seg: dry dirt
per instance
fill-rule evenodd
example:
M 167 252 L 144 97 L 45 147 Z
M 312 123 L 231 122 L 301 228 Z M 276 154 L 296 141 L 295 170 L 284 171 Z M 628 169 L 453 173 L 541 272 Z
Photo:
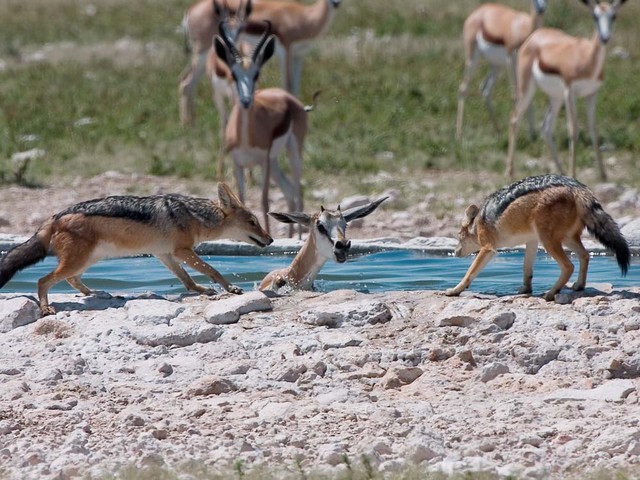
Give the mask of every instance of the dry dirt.
M 33 188 L 12 185 L 0 188 L 0 234 L 32 235 L 49 216 L 77 202 L 109 195 L 149 195 L 172 192 L 204 197 L 215 196 L 215 185 L 209 181 L 112 172 L 107 172 L 88 179 L 57 179 L 41 187 Z M 434 173 L 427 178 L 411 182 L 400 182 L 402 190 L 387 187 L 384 175 L 371 181 L 376 183 L 375 191 L 390 197 L 376 212 L 365 220 L 353 224 L 349 232 L 351 238 L 371 238 L 392 237 L 406 240 L 418 236 L 444 236 L 455 237 L 464 208 L 469 201 L 480 201 L 483 195 L 471 192 L 470 181 L 481 181 L 472 174 L 463 173 L 453 174 L 462 189 L 448 193 L 440 191 L 439 185 L 445 181 L 450 182 L 452 174 Z M 334 209 L 340 203 L 343 209 L 365 199 L 374 200 L 378 195 L 366 196 L 349 194 L 346 187 L 333 183 L 329 187 L 316 189 L 308 194 L 305 210 L 310 213 L 322 205 Z M 261 218 L 260 187 L 250 187 L 246 204 Z M 276 188 L 271 189 L 271 210 L 286 211 L 286 204 L 280 191 Z M 274 221 L 271 226 L 274 237 L 286 236 L 287 228 Z M 494 180 L 487 174 L 483 182 L 490 186 Z M 488 186 L 485 192 L 490 193 L 492 187 Z

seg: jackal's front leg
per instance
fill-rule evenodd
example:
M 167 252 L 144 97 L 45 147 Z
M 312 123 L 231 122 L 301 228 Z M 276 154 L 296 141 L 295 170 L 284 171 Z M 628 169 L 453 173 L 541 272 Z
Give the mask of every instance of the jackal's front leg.
M 471 265 L 463 278 L 457 286 L 445 291 L 445 295 L 450 296 L 457 296 L 469 286 L 473 280 L 480 272 L 488 262 L 497 253 L 495 250 L 487 249 L 481 249 L 474 261 Z
M 157 254 L 156 257 L 181 281 L 187 290 L 203 294 L 214 294 L 217 292 L 212 288 L 207 288 L 196 283 L 181 265 L 175 260 L 171 254 Z
M 523 271 L 523 286 L 519 289 L 518 294 L 528 294 L 532 293 L 533 264 L 534 264 L 538 246 L 538 242 L 536 240 L 526 243 Z
M 203 260 L 191 249 L 182 248 L 173 252 L 173 256 L 187 263 L 190 267 L 203 274 L 222 286 L 227 291 L 231 293 L 238 294 L 244 293 L 240 287 L 231 284 L 216 270 Z

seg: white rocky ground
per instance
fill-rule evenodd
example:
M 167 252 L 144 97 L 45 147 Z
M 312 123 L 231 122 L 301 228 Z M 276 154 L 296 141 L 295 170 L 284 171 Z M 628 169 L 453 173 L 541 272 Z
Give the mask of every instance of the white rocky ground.
M 282 466 L 341 468 L 345 455 L 356 462 L 364 453 L 382 472 L 392 472 L 409 463 L 447 472 L 470 469 L 531 478 L 559 478 L 596 468 L 635 469 L 640 461 L 640 289 L 614 290 L 605 285 L 594 285 L 581 294 L 563 294 L 560 304 L 523 296 L 492 297 L 468 293 L 453 299 L 432 291 L 371 294 L 342 291 L 320 294 L 310 292 L 271 298 L 255 291 L 235 298 L 226 294 L 214 301 L 203 296 L 159 297 L 151 295 L 106 298 L 51 295 L 60 313 L 37 321 L 37 305 L 29 296 L 5 294 L 0 297 L 0 467 L 9 478 L 70 478 L 85 473 L 113 472 L 118 466 L 160 464 L 176 469 L 191 459 L 220 469 L 241 458 L 248 466 L 266 462 Z
M 68 478 L 112 472 L 124 465 L 161 465 L 174 470 L 191 461 L 217 469 L 242 459 L 249 466 L 265 463 L 291 469 L 343 469 L 345 457 L 357 462 L 364 454 L 380 471 L 390 474 L 408 464 L 446 472 L 485 471 L 522 478 L 575 478 L 599 468 L 640 472 L 640 287 L 616 291 L 605 285 L 592 285 L 582 294 L 562 293 L 558 303 L 547 303 L 538 296 L 484 296 L 468 292 L 454 299 L 429 291 L 368 294 L 345 291 L 267 297 L 256 291 L 237 297 L 127 295 L 83 297 L 72 295 L 51 295 L 59 314 L 39 320 L 33 296 L 0 294 L 0 478 Z M 407 215 L 381 210 L 394 232 L 415 231 L 421 221 L 416 210 Z M 5 203 L 5 231 L 29 233 L 21 215 Z M 615 210 L 617 202 L 637 202 L 637 193 L 627 188 L 607 199 L 606 209 Z M 623 222 L 627 238 L 640 246 L 639 221 L 629 215 Z M 380 235 L 379 217 L 372 215 L 357 232 Z

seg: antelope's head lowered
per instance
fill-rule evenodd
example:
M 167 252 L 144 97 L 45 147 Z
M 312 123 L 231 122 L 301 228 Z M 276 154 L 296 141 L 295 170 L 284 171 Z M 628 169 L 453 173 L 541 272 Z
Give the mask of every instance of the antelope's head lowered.
M 537 15 L 542 15 L 545 13 L 547 6 L 547 0 L 532 0 L 533 7 Z
M 267 21 L 267 27 L 249 56 L 243 56 L 237 46 L 227 22 L 222 21 L 219 26 L 220 35 L 216 36 L 214 42 L 217 56 L 224 61 L 230 69 L 237 92 L 238 98 L 243 108 L 247 109 L 251 107 L 256 86 L 262 66 L 272 57 L 275 50 L 276 36 L 271 34 L 271 24 Z
M 596 0 L 583 0 L 581 1 L 591 9 L 594 20 L 596 23 L 596 28 L 599 36 L 603 44 L 606 44 L 610 39 L 612 35 L 614 21 L 618 10 L 626 0 L 612 0 L 611 2 Z
M 230 6 L 227 0 L 224 0 L 221 5 L 218 0 L 213 0 L 213 6 L 214 12 L 213 19 L 214 25 L 218 25 L 219 32 L 221 24 L 225 24 L 228 37 L 236 42 L 245 27 L 253 8 L 252 0 L 240 1 L 235 9 Z
M 388 196 L 380 199 L 365 205 L 351 208 L 343 212 L 338 205 L 337 210 L 328 210 L 323 207 L 320 208 L 320 212 L 311 215 L 299 212 L 286 213 L 268 212 L 272 217 L 283 223 L 296 223 L 305 226 L 309 229 L 309 238 L 306 243 L 314 244 L 317 256 L 326 259 L 334 258 L 337 262 L 342 263 L 346 261 L 351 244 L 346 235 L 347 225 L 350 221 L 370 215 Z

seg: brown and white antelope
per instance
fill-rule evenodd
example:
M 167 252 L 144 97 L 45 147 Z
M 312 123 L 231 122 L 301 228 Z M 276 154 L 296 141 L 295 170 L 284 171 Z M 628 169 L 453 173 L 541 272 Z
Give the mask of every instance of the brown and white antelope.
M 615 0 L 611 3 L 604 1 L 580 0 L 590 8 L 595 22 L 595 32 L 590 39 L 573 37 L 558 29 L 542 28 L 535 31 L 524 43 L 519 51 L 517 69 L 517 101 L 511 116 L 509 127 L 509 142 L 507 158 L 506 174 L 512 179 L 518 122 L 532 100 L 537 86 L 549 97 L 549 107 L 543 122 L 543 134 L 556 167 L 560 174 L 564 171 L 558 157 L 558 153 L 553 138 L 553 132 L 558 113 L 564 103 L 567 113 L 567 120 L 570 142 L 570 167 L 572 177 L 576 176 L 576 151 L 577 129 L 576 98 L 586 96 L 588 127 L 601 179 L 606 179 L 606 174 L 598 144 L 595 115 L 596 111 L 596 95 L 603 82 L 603 75 L 607 43 L 611 37 L 615 18 L 618 10 L 625 0 Z
M 339 206 L 335 211 L 325 209 L 321 207 L 319 212 L 312 215 L 298 212 L 288 213 L 268 212 L 274 218 L 284 223 L 296 223 L 309 228 L 309 235 L 290 265 L 286 268 L 275 270 L 266 275 L 258 289 L 276 291 L 285 286 L 295 290 L 311 290 L 315 279 L 326 262 L 332 258 L 339 263 L 345 262 L 352 242 L 347 239 L 346 232 L 347 225 L 350 221 L 367 216 L 375 210 L 388 196 L 380 199 L 362 206 L 354 207 L 342 212 Z
M 324 35 L 330 27 L 334 19 L 336 11 L 342 0 L 315 0 L 313 4 L 307 5 L 294 2 L 280 1 L 266 1 L 254 2 L 254 7 L 245 29 L 248 38 L 253 37 L 253 41 L 257 40 L 264 30 L 267 21 L 271 26 L 272 31 L 278 39 L 277 53 L 280 58 L 283 85 L 286 90 L 296 95 L 300 94 L 303 58 L 312 41 Z
M 480 6 L 466 18 L 463 28 L 463 36 L 465 59 L 465 68 L 463 80 L 459 88 L 456 128 L 456 139 L 460 140 L 462 136 L 465 101 L 468 93 L 469 85 L 482 57 L 489 63 L 489 71 L 481 87 L 485 103 L 496 131 L 500 130 L 493 104 L 492 95 L 495 84 L 503 69 L 507 68 L 515 101 L 517 51 L 532 32 L 541 26 L 547 4 L 547 0 L 531 0 L 532 5 L 530 14 L 518 11 L 504 5 L 493 3 L 487 3 Z M 533 117 L 532 112 L 529 117 L 531 131 L 533 131 Z
M 206 60 L 206 69 L 207 77 L 211 83 L 213 102 L 218 113 L 219 119 L 220 147 L 217 162 L 217 178 L 222 179 L 224 175 L 224 153 L 225 133 L 229 115 L 228 103 L 233 102 L 233 76 L 229 67 L 217 54 L 215 48 L 210 48 Z M 247 0 L 246 6 L 240 8 L 234 15 L 226 4 L 219 10 L 219 16 L 227 27 L 230 37 L 235 43 L 243 30 L 248 16 L 252 8 L 252 0 Z M 249 55 L 251 46 L 243 41 L 238 47 L 243 55 Z
M 314 107 L 305 107 L 294 95 L 280 88 L 255 89 L 262 67 L 274 53 L 276 39 L 267 28 L 250 56 L 243 56 L 232 39 L 224 24 L 220 25 L 220 35 L 215 37 L 215 46 L 217 54 L 230 68 L 234 81 L 234 105 L 231 111 L 225 134 L 225 150 L 233 157 L 233 168 L 239 196 L 242 201 L 245 197 L 244 169 L 259 166 L 262 170 L 262 203 L 265 227 L 269 232 L 269 189 L 271 176 L 280 187 L 288 204 L 289 211 L 301 211 L 303 206 L 301 183 L 302 171 L 302 152 L 308 125 L 307 113 Z M 286 147 L 292 179 L 288 179 L 279 166 L 278 156 Z
M 189 8 L 183 18 L 182 24 L 185 35 L 186 48 L 191 54 L 190 62 L 182 76 L 179 86 L 179 94 L 180 118 L 183 125 L 190 125 L 194 123 L 195 116 L 194 109 L 194 98 L 198 81 L 206 71 L 207 57 L 213 43 L 213 38 L 218 32 L 218 27 L 221 21 L 225 20 L 233 24 L 230 18 L 235 17 L 241 20 L 246 19 L 252 10 L 252 0 L 245 1 L 241 0 L 200 0 Z

